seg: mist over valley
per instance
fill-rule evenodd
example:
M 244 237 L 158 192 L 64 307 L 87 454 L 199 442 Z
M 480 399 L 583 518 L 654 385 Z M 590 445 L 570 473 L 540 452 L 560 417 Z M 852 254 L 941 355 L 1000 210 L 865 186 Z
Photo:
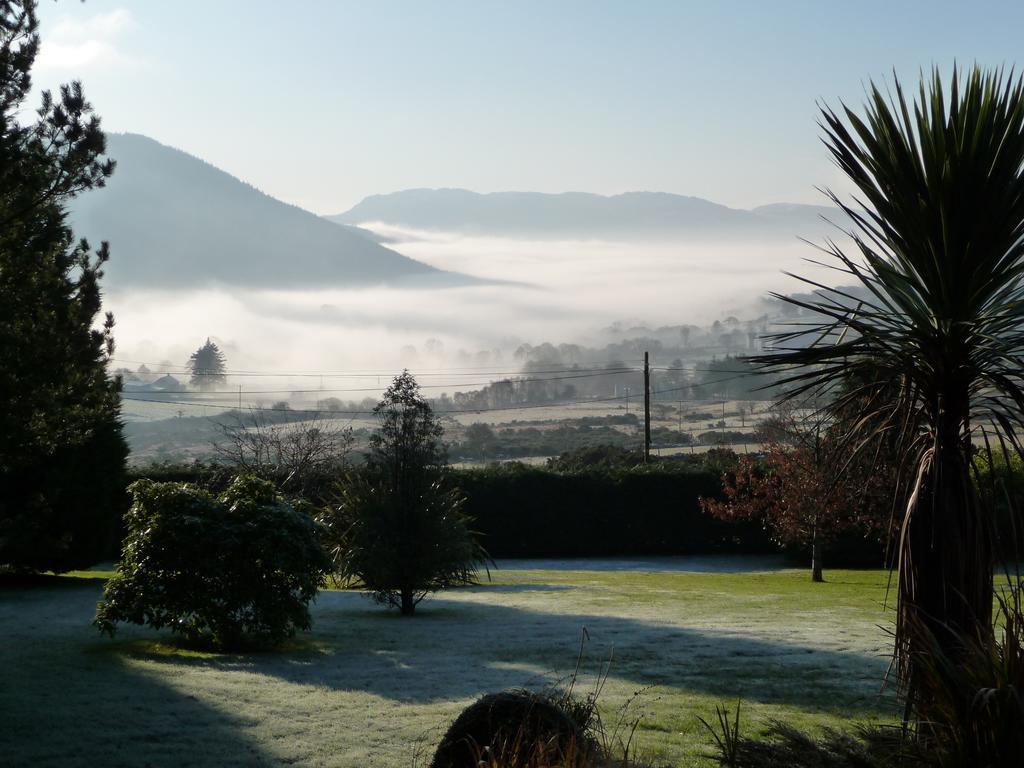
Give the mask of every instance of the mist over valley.
M 82 194 L 71 206 L 75 232 L 91 241 L 110 240 L 112 252 L 105 279 L 106 300 L 117 321 L 118 365 L 169 363 L 178 371 L 201 340 L 214 337 L 230 357 L 232 369 L 266 371 L 383 370 L 464 365 L 467 360 L 510 360 L 520 344 L 567 343 L 600 347 L 617 339 L 608 328 L 706 325 L 732 317 L 748 322 L 765 314 L 766 292 L 800 290 L 784 270 L 829 279 L 804 261 L 815 253 L 800 237 L 815 241 L 838 231 L 824 219 L 831 209 L 804 205 L 772 205 L 750 210 L 731 209 L 702 199 L 662 193 L 636 193 L 608 197 L 582 193 L 556 195 L 520 192 L 483 195 L 456 189 L 414 190 L 370 197 L 343 214 L 323 218 L 278 201 L 203 161 L 140 135 L 110 135 L 109 154 L 119 165 L 105 188 Z M 425 355 L 426 340 L 439 342 Z

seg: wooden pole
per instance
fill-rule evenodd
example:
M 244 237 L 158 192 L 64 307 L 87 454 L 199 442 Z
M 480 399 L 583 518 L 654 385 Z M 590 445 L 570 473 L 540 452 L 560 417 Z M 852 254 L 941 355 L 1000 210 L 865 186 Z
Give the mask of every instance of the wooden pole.
M 644 454 L 644 462 L 648 463 L 650 458 L 651 438 L 650 396 L 650 376 L 649 353 L 645 351 L 644 356 L 644 411 L 645 431 Z

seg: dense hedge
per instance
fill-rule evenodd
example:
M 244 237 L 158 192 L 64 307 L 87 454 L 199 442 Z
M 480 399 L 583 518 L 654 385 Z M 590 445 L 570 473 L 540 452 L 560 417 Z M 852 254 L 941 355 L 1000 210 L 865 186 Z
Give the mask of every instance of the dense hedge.
M 502 465 L 455 472 L 454 478 L 467 498 L 466 511 L 475 521 L 472 527 L 483 536 L 483 544 L 492 557 L 549 557 L 739 553 L 761 553 L 777 551 L 759 525 L 720 522 L 701 512 L 698 497 L 718 495 L 722 490 L 718 475 L 702 468 L 668 465 L 562 473 L 519 465 Z
M 580 557 L 703 554 L 762 554 L 780 551 L 757 522 L 731 523 L 716 520 L 700 511 L 698 500 L 701 496 L 716 497 L 721 491 L 720 470 L 706 454 L 703 461 L 659 463 L 647 466 L 599 466 L 558 470 L 514 464 L 491 465 L 485 468 L 453 470 L 449 477 L 467 497 L 465 512 L 475 519 L 471 527 L 483 536 L 482 543 L 492 557 Z M 882 565 L 883 546 L 855 534 L 835 543 L 825 555 L 826 567 Z M 153 467 L 135 470 L 131 479 L 144 477 L 156 480 L 197 483 L 219 493 L 229 475 L 202 465 Z M 316 495 L 328 497 L 335 478 L 326 479 Z M 794 564 L 800 564 L 808 553 L 793 550 Z M 119 551 L 111 551 L 106 559 L 117 559 Z M 123 509 L 115 511 L 119 524 Z

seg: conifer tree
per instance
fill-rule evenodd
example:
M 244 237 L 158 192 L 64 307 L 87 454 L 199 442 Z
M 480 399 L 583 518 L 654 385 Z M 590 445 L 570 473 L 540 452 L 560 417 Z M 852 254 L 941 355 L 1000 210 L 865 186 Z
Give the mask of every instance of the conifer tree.
M 123 469 L 127 453 L 119 419 L 119 379 L 109 377 L 106 368 L 113 350 L 113 319 L 109 312 L 98 328 L 95 321 L 101 310 L 100 280 L 109 254 L 106 242 L 94 252 L 85 240 L 76 241 L 67 222 L 66 203 L 79 193 L 103 185 L 115 164 L 104 157 L 105 137 L 78 81 L 61 87 L 56 96 L 44 91 L 35 122 L 20 123 L 31 86 L 31 69 L 39 48 L 35 0 L 0 0 L 0 401 L 5 405 L 0 411 L 0 567 L 62 570 L 94 562 L 105 554 L 111 543 L 111 511 L 119 508 L 124 487 Z
M 191 355 L 186 365 L 187 370 L 191 373 L 190 383 L 202 389 L 211 389 L 218 385 L 226 384 L 226 359 L 223 353 L 216 344 L 208 337 L 205 343 Z
M 364 585 L 380 603 L 399 608 L 403 615 L 414 615 L 416 605 L 429 593 L 443 588 L 475 582 L 477 566 L 490 561 L 468 526 L 473 522 L 463 511 L 464 496 L 442 477 L 448 460 L 442 440 L 443 428 L 410 372 L 404 370 L 391 384 L 374 410 L 380 426 L 372 437 L 365 472 L 341 485 L 339 503 L 325 512 L 321 519 L 328 531 L 327 539 L 341 582 Z

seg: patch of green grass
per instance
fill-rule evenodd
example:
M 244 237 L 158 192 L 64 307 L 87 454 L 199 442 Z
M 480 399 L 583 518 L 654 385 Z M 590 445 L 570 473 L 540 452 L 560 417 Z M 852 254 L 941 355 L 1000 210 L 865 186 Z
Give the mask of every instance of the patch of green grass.
M 853 720 L 889 720 L 895 717 L 891 695 L 879 695 L 890 642 L 883 629 L 892 613 L 882 609 L 888 575 L 880 571 L 831 571 L 825 584 L 813 584 L 805 571 L 762 573 L 659 573 L 540 570 L 496 571 L 480 586 L 450 590 L 422 603 L 415 618 L 403 618 L 350 591 L 324 590 L 313 607 L 314 629 L 275 653 L 218 654 L 188 646 L 169 633 L 127 626 L 112 640 L 100 637 L 90 622 L 107 571 L 70 574 L 27 588 L 0 590 L 0 651 L 7 662 L 0 697 L 0 751 L 17 764 L 106 765 L 254 765 L 287 762 L 315 765 L 399 766 L 412 764 L 414 754 L 429 755 L 444 728 L 464 706 L 484 692 L 517 686 L 537 687 L 569 676 L 575 667 L 583 627 L 589 636 L 577 688 L 586 693 L 605 664 L 611 665 L 601 700 L 606 721 L 634 697 L 634 712 L 644 715 L 636 740 L 646 754 L 679 766 L 704 766 L 711 739 L 696 718 L 712 719 L 715 705 L 743 699 L 743 724 L 748 735 L 762 731 L 771 718 L 782 718 L 801 728 L 846 727 Z
M 243 661 L 257 654 L 287 654 L 295 656 L 322 653 L 331 647 L 315 641 L 308 636 L 300 636 L 289 639 L 276 648 L 252 650 L 240 653 L 219 651 L 206 644 L 193 642 L 178 636 L 166 636 L 162 635 L 158 638 L 136 637 L 123 639 L 119 637 L 99 639 L 94 644 L 83 647 L 82 653 L 113 654 L 142 659 L 175 659 L 186 660 L 193 659 L 231 661 Z
M 87 570 L 71 571 L 60 575 L 61 578 L 68 578 L 105 581 L 113 577 L 116 572 L 112 569 L 108 570 Z

